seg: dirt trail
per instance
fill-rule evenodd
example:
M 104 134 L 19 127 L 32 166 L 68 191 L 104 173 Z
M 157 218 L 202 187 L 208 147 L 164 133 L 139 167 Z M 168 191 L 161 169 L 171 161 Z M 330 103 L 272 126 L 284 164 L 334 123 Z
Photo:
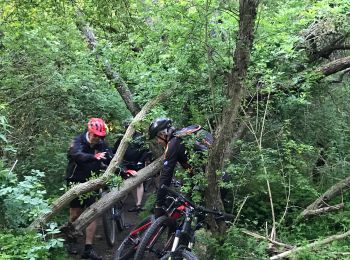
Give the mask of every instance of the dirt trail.
M 103 230 L 102 222 L 101 218 L 98 218 L 98 225 L 95 237 L 94 243 L 94 247 L 98 254 L 102 256 L 104 260 L 112 260 L 116 250 L 120 244 L 131 230 L 133 225 L 137 224 L 140 220 L 139 215 L 134 212 L 128 212 L 127 209 L 133 207 L 135 203 L 133 198 L 130 193 L 124 205 L 125 213 L 125 224 L 130 227 L 123 230 L 123 232 L 117 234 L 117 243 L 113 248 L 109 247 L 105 239 L 105 236 Z M 72 260 L 80 260 L 84 247 L 84 237 L 80 237 L 78 240 L 79 244 L 79 253 L 76 255 L 70 255 Z M 144 200 L 146 196 L 145 193 Z

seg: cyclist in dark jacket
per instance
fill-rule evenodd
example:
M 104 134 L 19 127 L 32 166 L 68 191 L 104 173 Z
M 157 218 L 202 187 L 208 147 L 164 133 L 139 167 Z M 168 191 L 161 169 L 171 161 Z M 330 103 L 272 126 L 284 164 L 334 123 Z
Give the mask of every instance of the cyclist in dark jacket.
M 154 120 L 151 124 L 149 128 L 149 138 L 151 139 L 156 138 L 157 143 L 165 147 L 164 160 L 159 182 L 159 188 L 163 185 L 170 186 L 173 176 L 175 167 L 177 162 L 181 164 L 183 168 L 187 169 L 191 168 L 188 163 L 188 159 L 186 153 L 185 145 L 183 144 L 182 139 L 174 135 L 175 129 L 171 124 L 171 119 L 167 118 L 159 118 Z M 166 193 L 164 189 L 159 189 L 157 195 L 154 215 L 158 216 L 163 213 L 162 206 L 164 203 Z
M 133 170 L 138 171 L 146 166 L 150 162 L 151 156 L 149 149 L 145 145 L 144 135 L 139 132 L 135 132 L 130 143 L 129 144 L 127 149 L 124 155 L 122 164 L 129 170 Z M 143 210 L 142 206 L 142 202 L 144 191 L 144 187 L 142 183 L 136 187 L 136 192 L 132 192 L 135 199 L 135 206 L 127 210 L 130 212 L 139 212 Z M 121 138 L 116 141 L 114 147 L 114 151 L 116 151 L 121 141 Z M 125 124 L 124 128 L 128 128 L 128 124 Z
M 85 182 L 91 177 L 92 173 L 97 173 L 107 165 L 111 159 L 111 152 L 105 143 L 101 138 L 97 143 L 92 145 L 88 140 L 88 132 L 84 132 L 74 138 L 68 151 L 67 157 L 69 161 L 67 168 L 66 177 L 67 181 L 72 182 Z
M 106 167 L 112 158 L 113 154 L 108 148 L 103 138 L 106 136 L 106 126 L 103 120 L 99 118 L 91 118 L 88 123 L 88 129 L 83 133 L 75 137 L 71 143 L 67 156 L 69 160 L 66 173 L 66 178 L 68 186 L 72 186 L 74 184 L 86 182 L 92 175 L 94 173 L 98 174 L 102 169 Z M 84 208 L 93 204 L 97 199 L 97 193 L 94 193 L 82 199 L 77 198 L 71 201 L 70 206 L 70 222 L 75 221 L 81 214 Z M 102 258 L 97 254 L 92 246 L 97 224 L 95 219 L 86 229 L 85 248 L 82 258 L 89 258 L 95 260 L 101 260 Z M 77 251 L 73 244 L 69 248 L 70 253 L 76 254 Z

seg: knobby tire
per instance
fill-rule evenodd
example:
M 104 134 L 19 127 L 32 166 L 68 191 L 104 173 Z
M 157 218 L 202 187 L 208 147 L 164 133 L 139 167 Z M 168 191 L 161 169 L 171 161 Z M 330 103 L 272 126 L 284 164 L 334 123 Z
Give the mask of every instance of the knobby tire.
M 169 252 L 160 259 L 162 260 L 183 260 L 181 259 L 190 260 L 199 260 L 199 258 L 191 252 L 185 249 L 180 249 L 175 251 L 176 253 L 176 255 L 171 255 L 174 253 L 170 252 Z
M 176 227 L 172 219 L 166 216 L 161 216 L 150 226 L 144 235 L 139 245 L 135 255 L 134 260 L 155 259 L 161 258 L 166 252 L 170 250 L 172 245 L 175 233 L 175 229 Z M 149 246 L 152 241 L 154 242 L 151 248 Z
M 143 229 L 136 233 L 131 236 L 129 235 L 124 239 L 118 248 L 115 254 L 113 259 L 116 260 L 123 260 L 132 258 L 136 251 L 139 243 L 142 238 L 143 235 L 147 229 Z M 135 227 L 129 234 L 133 232 L 135 230 L 143 226 L 149 222 L 154 220 L 154 216 L 153 215 L 146 218 Z

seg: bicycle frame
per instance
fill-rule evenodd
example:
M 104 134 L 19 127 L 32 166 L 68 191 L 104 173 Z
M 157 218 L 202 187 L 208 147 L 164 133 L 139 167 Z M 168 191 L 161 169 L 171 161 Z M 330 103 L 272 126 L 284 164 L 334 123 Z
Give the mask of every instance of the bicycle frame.
M 203 221 L 198 221 L 198 217 L 203 214 L 212 214 L 216 215 L 220 218 L 232 218 L 233 216 L 229 214 L 224 213 L 203 208 L 204 207 L 194 205 L 180 194 L 167 188 L 166 188 L 168 192 L 172 193 L 176 196 L 178 195 L 181 199 L 185 201 L 181 209 L 180 214 L 184 215 L 183 221 L 177 225 L 178 229 L 176 231 L 171 250 L 172 253 L 178 250 L 187 248 L 191 251 L 193 247 L 195 238 L 195 233 L 199 228 L 203 226 Z
M 180 245 L 183 246 L 191 250 L 193 248 L 194 242 L 194 236 L 195 232 L 201 225 L 197 220 L 196 212 L 193 207 L 187 206 L 184 212 L 185 218 L 184 216 L 184 221 L 178 226 L 182 228 L 176 230 L 174 241 L 170 252 L 175 252 L 179 247 L 179 246 L 181 239 L 185 239 L 185 244 L 183 240 Z M 193 220 L 195 222 L 194 229 L 192 225 L 193 224 Z
M 150 221 L 138 228 L 130 232 L 130 234 L 128 236 L 132 239 L 131 237 L 136 234 L 143 230 L 148 228 L 152 223 L 152 220 L 150 220 Z

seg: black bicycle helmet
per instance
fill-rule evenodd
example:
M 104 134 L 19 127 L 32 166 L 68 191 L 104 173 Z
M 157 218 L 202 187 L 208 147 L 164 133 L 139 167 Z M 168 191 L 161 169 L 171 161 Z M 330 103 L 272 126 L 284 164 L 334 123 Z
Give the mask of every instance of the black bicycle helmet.
M 168 128 L 171 127 L 172 120 L 168 118 L 157 118 L 150 124 L 148 133 L 149 135 L 149 139 L 153 139 L 157 134 L 158 133 L 163 130 Z

